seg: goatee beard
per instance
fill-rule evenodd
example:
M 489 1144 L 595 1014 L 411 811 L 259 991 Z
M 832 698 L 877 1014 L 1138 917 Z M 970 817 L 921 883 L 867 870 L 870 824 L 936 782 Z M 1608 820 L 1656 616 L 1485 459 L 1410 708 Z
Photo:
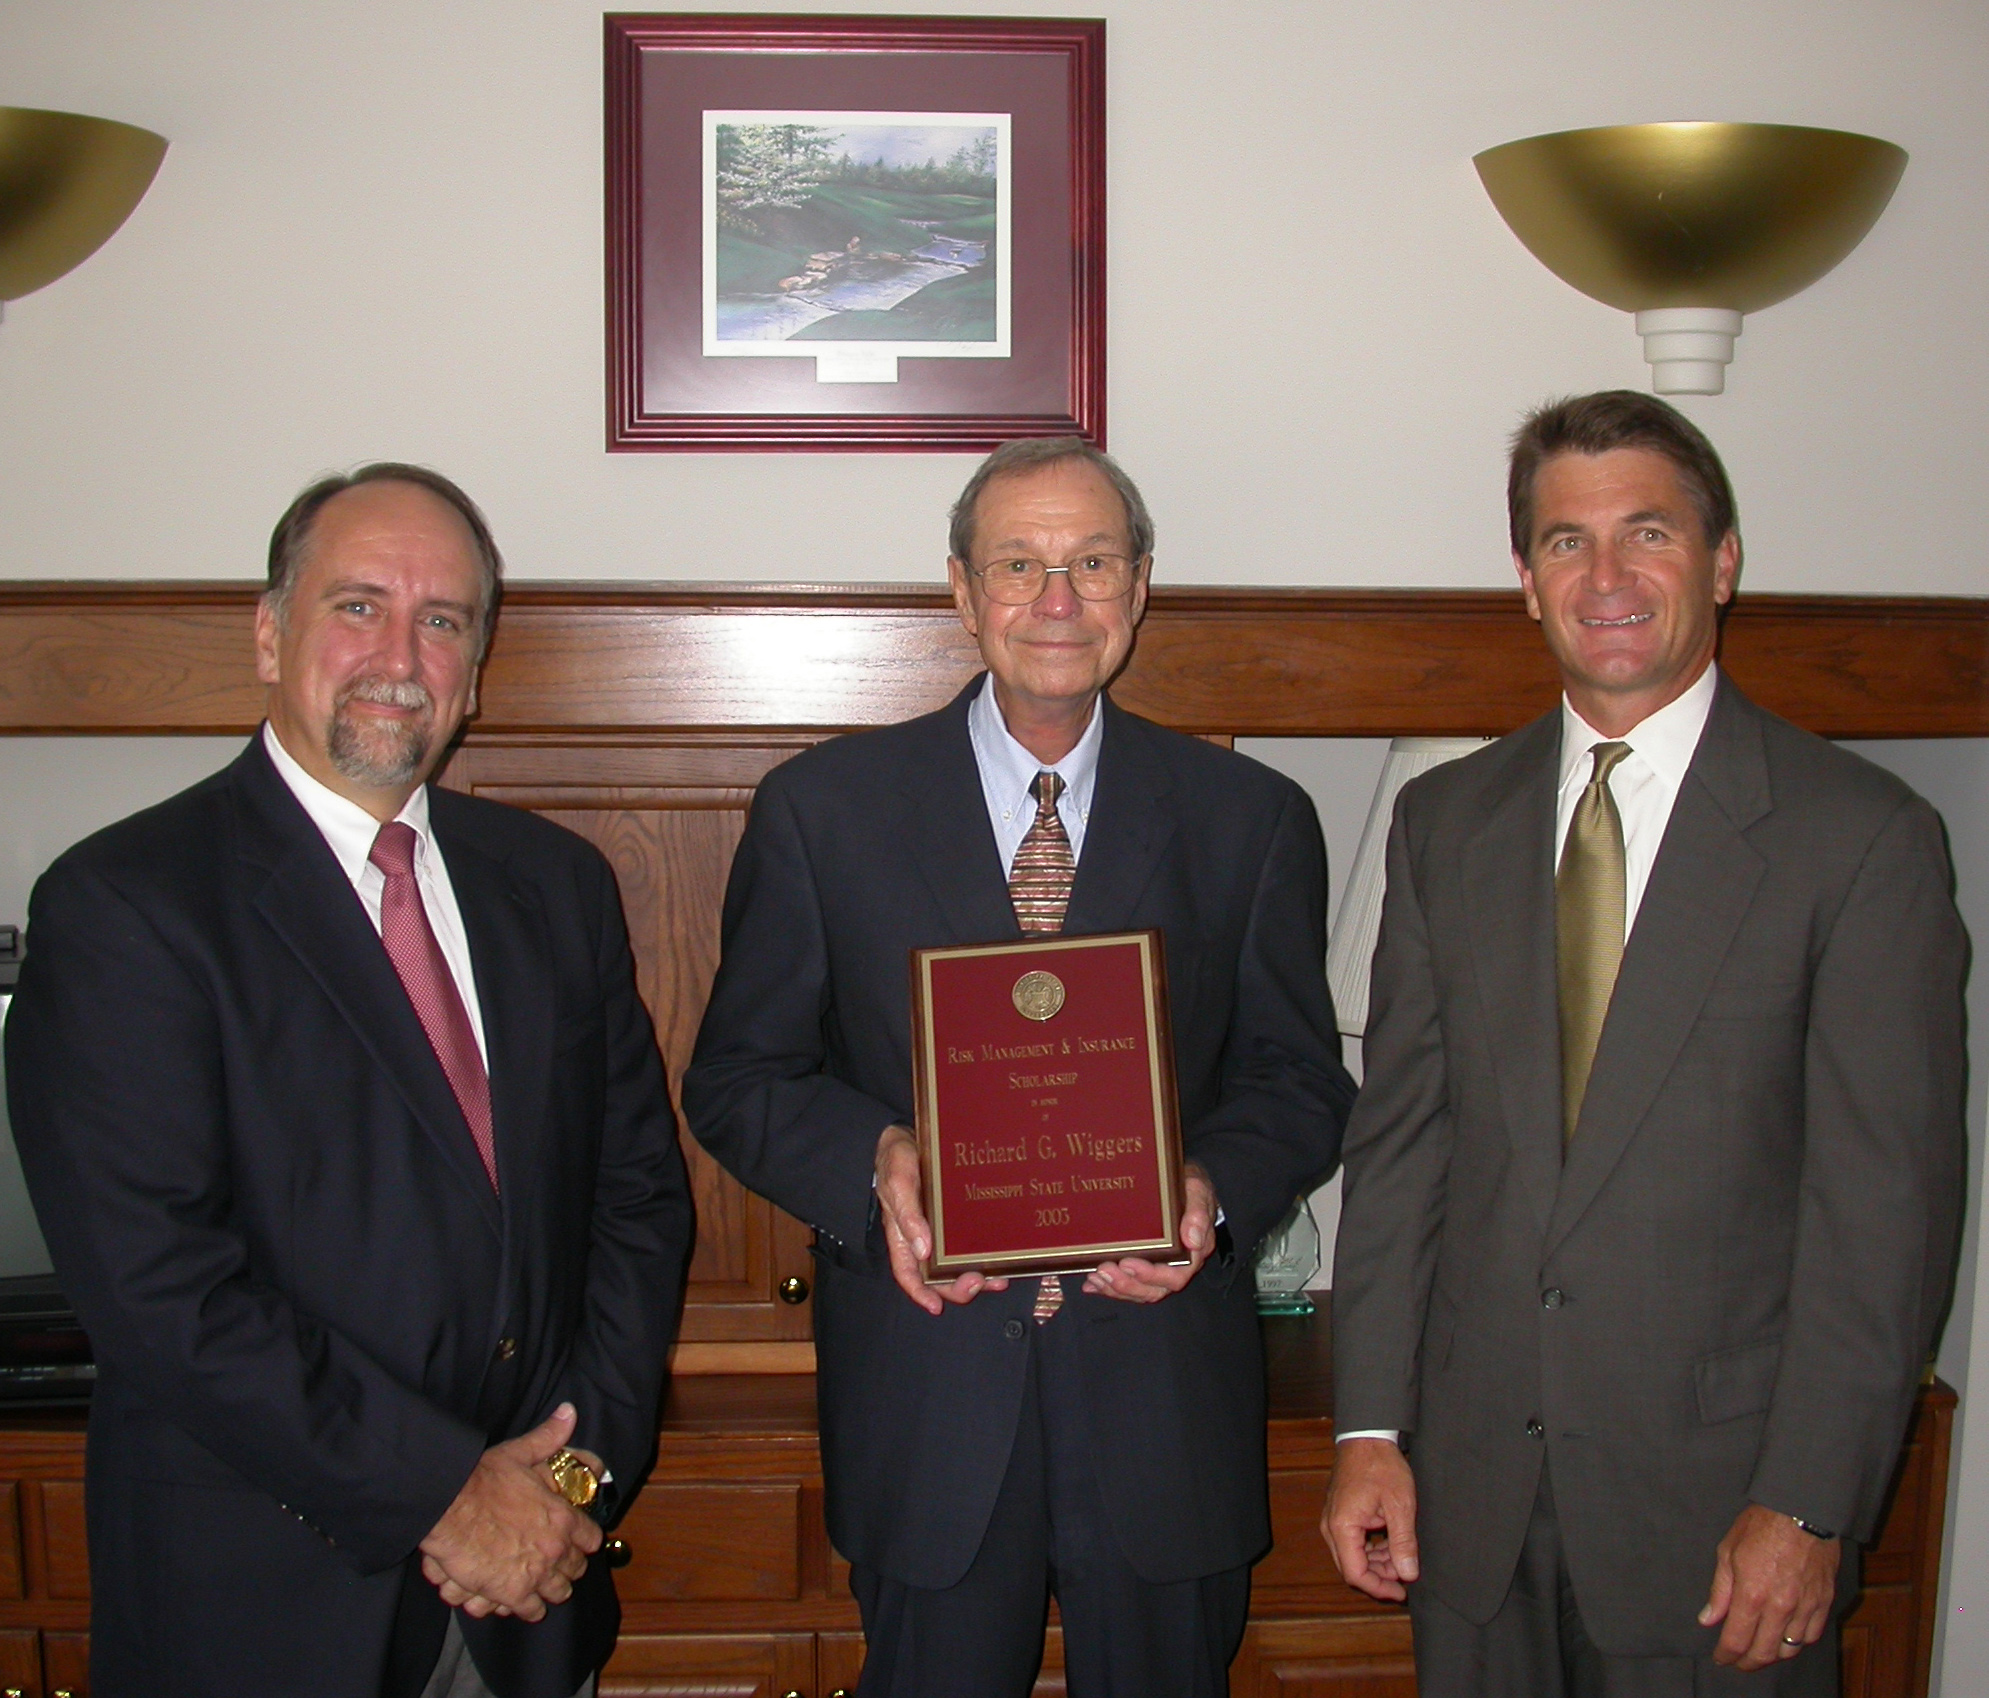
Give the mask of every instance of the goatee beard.
M 390 788 L 402 785 L 422 770 L 430 749 L 432 729 L 432 697 L 419 683 L 370 678 L 357 680 L 337 697 L 326 749 L 334 768 L 353 782 L 373 788 Z M 422 719 L 415 721 L 359 721 L 347 712 L 347 704 L 355 700 L 409 709 L 427 710 Z

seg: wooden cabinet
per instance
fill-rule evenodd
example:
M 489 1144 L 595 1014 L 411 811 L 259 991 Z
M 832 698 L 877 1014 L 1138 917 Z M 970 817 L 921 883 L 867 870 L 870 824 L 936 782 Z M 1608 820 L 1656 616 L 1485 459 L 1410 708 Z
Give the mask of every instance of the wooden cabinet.
M 844 1566 L 827 1544 L 809 1376 L 684 1376 L 675 1383 L 665 1415 L 655 1476 L 623 1526 L 632 1561 L 623 1572 L 624 1640 L 601 1688 L 604 1694 L 791 1691 L 813 1698 L 852 1692 L 862 1665 L 862 1641 Z M 1268 1322 L 1272 1549 L 1255 1571 L 1249 1631 L 1231 1673 L 1234 1698 L 1413 1698 L 1415 1677 L 1407 1613 L 1355 1594 L 1336 1580 L 1316 1525 L 1334 1460 L 1329 1409 L 1326 1323 L 1322 1320 Z M 1922 1393 L 1881 1536 L 1867 1556 L 1867 1590 L 1846 1628 L 1846 1698 L 1904 1698 L 1926 1692 L 1953 1395 L 1937 1386 Z M 1052 1611 L 1036 1698 L 1064 1693 L 1061 1636 Z
M 634 744 L 495 738 L 469 743 L 453 757 L 446 779 L 452 787 L 539 813 L 596 843 L 616 870 L 646 1006 L 652 1009 L 674 1093 L 687 1063 L 719 955 L 719 917 L 725 882 L 754 788 L 767 771 L 815 738 L 770 736 L 764 740 L 661 739 Z M 737 1366 L 811 1366 L 808 1229 L 735 1182 L 687 1135 L 684 1144 L 699 1221 L 680 1337 L 679 1366 L 729 1365 L 719 1345 L 798 1345 L 801 1354 L 789 1360 L 764 1349 Z

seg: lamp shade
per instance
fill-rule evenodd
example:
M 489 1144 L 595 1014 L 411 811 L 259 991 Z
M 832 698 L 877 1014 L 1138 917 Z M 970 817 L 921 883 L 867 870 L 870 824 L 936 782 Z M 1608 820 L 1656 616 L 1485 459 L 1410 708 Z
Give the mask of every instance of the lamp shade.
M 1327 975 L 1339 1029 L 1345 1036 L 1363 1036 L 1368 1012 L 1370 965 L 1377 939 L 1386 882 L 1386 847 L 1397 795 L 1410 779 L 1487 745 L 1487 738 L 1397 737 L 1391 742 L 1331 929 L 1327 957 Z
M 165 139 L 149 131 L 110 120 L 32 108 L 0 107 L 0 302 L 21 297 L 59 278 L 94 253 L 122 224 L 150 186 L 168 146 Z
M 1704 343 L 1657 344 L 1652 363 L 1665 353 L 1700 366 L 1714 361 L 1711 387 L 1696 386 L 1704 369 L 1679 374 L 1688 380 L 1667 385 L 1660 365 L 1659 392 L 1718 393 L 1741 315 L 1778 303 L 1822 277 L 1853 250 L 1884 211 L 1906 166 L 1907 153 L 1889 142 L 1841 131 L 1787 125 L 1687 122 L 1598 127 L 1537 136 L 1486 150 L 1474 160 L 1487 193 L 1514 234 L 1553 274 L 1594 299 L 1641 316 L 1639 330 L 1648 336 L 1725 336 L 1724 357 Z

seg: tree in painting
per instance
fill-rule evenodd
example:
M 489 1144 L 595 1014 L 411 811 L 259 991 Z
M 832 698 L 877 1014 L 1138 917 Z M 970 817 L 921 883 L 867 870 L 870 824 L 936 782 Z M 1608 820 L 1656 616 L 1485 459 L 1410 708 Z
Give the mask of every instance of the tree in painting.
M 770 121 L 715 124 L 715 316 L 718 341 L 866 341 L 987 342 L 996 338 L 996 221 L 1001 141 L 991 123 L 791 123 Z

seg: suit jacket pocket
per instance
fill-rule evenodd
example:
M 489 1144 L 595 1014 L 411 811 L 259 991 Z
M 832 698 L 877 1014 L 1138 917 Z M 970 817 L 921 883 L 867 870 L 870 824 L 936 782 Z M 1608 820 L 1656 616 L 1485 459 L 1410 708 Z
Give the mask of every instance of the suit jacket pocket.
M 1717 1352 L 1699 1358 L 1694 1365 L 1695 1390 L 1702 1423 L 1713 1425 L 1766 1411 L 1773 1393 L 1781 1349 L 1779 1338 Z

